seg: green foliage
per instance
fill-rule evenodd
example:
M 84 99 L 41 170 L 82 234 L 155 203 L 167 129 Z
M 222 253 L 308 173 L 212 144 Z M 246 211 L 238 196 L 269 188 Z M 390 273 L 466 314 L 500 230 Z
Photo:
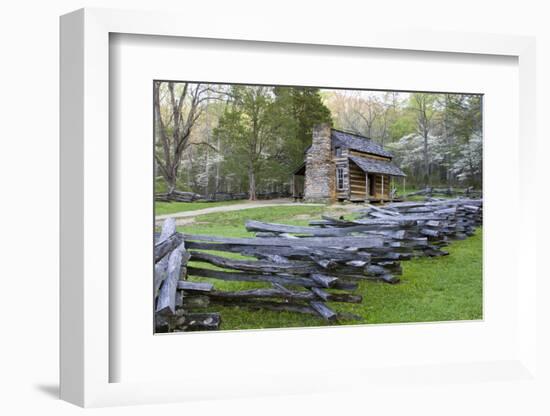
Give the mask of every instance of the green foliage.
M 303 87 L 276 87 L 272 90 L 275 96 L 271 114 L 272 122 L 276 128 L 276 134 L 281 143 L 276 153 L 272 154 L 268 161 L 267 173 L 270 178 L 284 182 L 288 181 L 289 173 L 304 161 L 304 150 L 311 144 L 313 126 L 322 123 L 332 124 L 330 111 L 323 103 L 318 89 Z
M 276 140 L 275 127 L 272 121 L 273 96 L 270 88 L 261 86 L 249 86 L 233 85 L 230 94 L 233 100 L 220 119 L 218 126 L 215 130 L 214 136 L 221 139 L 225 145 L 224 152 L 227 167 L 242 179 L 245 172 L 248 178 L 248 190 L 251 199 L 256 199 L 256 186 L 257 176 L 261 171 L 266 161 L 272 153 L 277 151 L 278 144 Z
M 390 142 L 394 142 L 407 135 L 412 133 L 416 131 L 416 125 L 415 114 L 410 109 L 406 108 L 399 111 L 398 115 L 393 122 L 389 127 Z
M 408 175 L 408 181 L 417 186 L 469 186 L 482 187 L 482 140 L 481 111 L 482 97 L 478 95 L 414 93 L 410 95 L 407 105 L 401 111 L 402 116 L 398 118 L 392 128 L 406 124 L 408 128 L 400 130 L 401 136 L 397 135 L 396 139 L 387 146 L 394 155 L 394 160 Z
M 330 111 L 324 104 L 317 88 L 303 87 L 274 87 L 277 121 L 285 127 L 281 133 L 293 138 L 301 145 L 300 152 L 303 152 L 311 143 L 313 125 L 323 123 L 333 124 Z
M 154 189 L 155 193 L 165 193 L 168 191 L 168 187 L 165 179 L 161 177 L 156 177 L 154 183 Z
M 480 132 L 482 129 L 482 95 L 452 94 L 445 94 L 444 105 L 443 111 L 447 114 L 449 133 L 456 137 L 460 143 L 464 144 L 469 142 L 473 132 Z
M 156 175 L 176 185 L 176 189 L 206 194 L 218 193 L 290 191 L 290 173 L 303 161 L 305 149 L 310 145 L 313 126 L 320 123 L 328 123 L 338 128 L 367 136 L 394 152 L 394 160 L 408 175 L 407 182 L 416 186 L 482 186 L 482 99 L 481 95 L 383 91 L 338 90 L 298 87 L 174 83 L 173 90 L 176 99 L 184 92 L 186 84 L 189 89 L 181 109 L 182 120 L 179 136 L 183 133 L 182 126 L 189 126 L 191 130 L 184 143 L 185 151 L 178 153 L 171 137 L 178 135 L 173 122 L 173 109 L 170 88 L 163 84 L 159 91 L 160 115 L 164 121 L 164 136 L 168 137 L 169 153 L 165 148 L 166 140 L 159 140 L 160 130 L 155 132 L 155 156 L 162 163 L 168 154 L 174 154 L 167 171 L 157 162 Z M 163 192 L 166 186 L 156 181 L 156 192 Z M 191 123 L 187 123 L 188 115 L 193 115 Z
M 364 299 L 361 304 L 334 303 L 330 306 L 339 311 L 353 313 L 362 317 L 361 321 L 347 321 L 340 324 L 364 324 L 482 319 L 482 231 L 480 228 L 474 236 L 462 241 L 453 242 L 448 248 L 449 256 L 438 258 L 421 258 L 403 263 L 404 271 L 400 284 L 395 285 L 366 281 L 360 283 L 357 293 L 362 295 Z M 312 219 L 318 218 L 325 211 L 325 207 L 291 206 L 270 207 L 204 215 L 198 216 L 196 224 L 178 228 L 182 232 L 239 237 L 252 236 L 244 228 L 245 220 L 250 219 L 298 225 L 305 225 Z M 222 312 L 222 329 L 244 329 L 324 326 L 328 324 L 318 317 L 299 314 L 264 311 L 250 311 L 241 308 L 223 307 L 215 306 L 208 310 Z M 242 282 L 225 282 L 217 280 L 211 280 L 219 290 L 244 290 L 265 285 Z M 239 254 L 221 253 L 216 254 L 239 258 Z M 207 279 L 191 277 L 190 280 L 203 281 Z
M 229 172 L 241 183 L 246 183 L 250 194 L 257 189 L 270 191 L 269 185 L 289 183 L 289 173 L 303 160 L 305 148 L 311 143 L 312 128 L 316 124 L 323 122 L 331 122 L 330 112 L 322 102 L 318 89 L 309 88 L 245 86 L 237 85 L 230 88 L 231 102 L 219 120 L 214 136 L 220 140 L 224 158 L 224 171 Z

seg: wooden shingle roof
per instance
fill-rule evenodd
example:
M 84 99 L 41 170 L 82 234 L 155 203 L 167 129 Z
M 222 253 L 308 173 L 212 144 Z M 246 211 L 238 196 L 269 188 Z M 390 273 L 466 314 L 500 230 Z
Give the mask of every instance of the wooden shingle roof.
M 390 161 L 379 160 L 377 159 L 365 158 L 357 156 L 350 156 L 349 159 L 356 164 L 359 168 L 365 172 L 370 173 L 384 174 L 394 176 L 406 176 L 406 174 L 398 167 Z
M 346 148 L 379 156 L 393 158 L 392 154 L 386 150 L 379 144 L 369 138 L 355 134 L 334 129 L 332 129 L 331 134 L 332 143 L 333 147 L 339 147 Z

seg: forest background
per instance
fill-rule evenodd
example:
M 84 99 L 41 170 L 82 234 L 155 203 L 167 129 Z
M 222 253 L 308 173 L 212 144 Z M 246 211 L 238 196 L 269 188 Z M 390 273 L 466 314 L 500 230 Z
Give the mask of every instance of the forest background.
M 277 192 L 283 194 L 290 192 L 292 172 L 304 161 L 304 152 L 311 143 L 313 125 L 329 122 L 334 128 L 371 138 L 393 153 L 395 162 L 407 175 L 407 185 L 413 188 L 431 186 L 482 188 L 482 96 L 473 94 L 349 90 L 302 87 L 261 86 L 154 81 L 155 160 L 155 192 L 189 191 L 204 195 L 219 193 L 246 193 L 253 201 L 259 193 Z

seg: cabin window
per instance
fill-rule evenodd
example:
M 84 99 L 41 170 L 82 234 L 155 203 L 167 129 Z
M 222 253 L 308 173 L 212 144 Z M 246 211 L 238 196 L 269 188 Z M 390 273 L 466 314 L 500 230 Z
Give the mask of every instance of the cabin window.
M 337 189 L 339 190 L 343 190 L 344 188 L 344 169 L 340 167 L 338 168 L 337 169 Z
M 335 147 L 335 155 L 336 157 L 340 157 L 342 154 L 342 152 L 341 147 Z

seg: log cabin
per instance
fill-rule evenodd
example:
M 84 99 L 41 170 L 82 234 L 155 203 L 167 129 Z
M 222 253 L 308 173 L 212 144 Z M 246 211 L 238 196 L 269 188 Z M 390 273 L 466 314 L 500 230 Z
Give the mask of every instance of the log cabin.
M 295 198 L 302 198 L 310 202 L 333 202 L 340 201 L 363 202 L 384 202 L 392 199 L 392 179 L 396 177 L 406 177 L 405 173 L 392 162 L 393 156 L 379 144 L 369 138 L 355 134 L 334 129 L 327 124 L 322 124 L 314 127 L 312 137 L 312 144 L 306 149 L 304 162 L 292 174 L 292 193 Z

